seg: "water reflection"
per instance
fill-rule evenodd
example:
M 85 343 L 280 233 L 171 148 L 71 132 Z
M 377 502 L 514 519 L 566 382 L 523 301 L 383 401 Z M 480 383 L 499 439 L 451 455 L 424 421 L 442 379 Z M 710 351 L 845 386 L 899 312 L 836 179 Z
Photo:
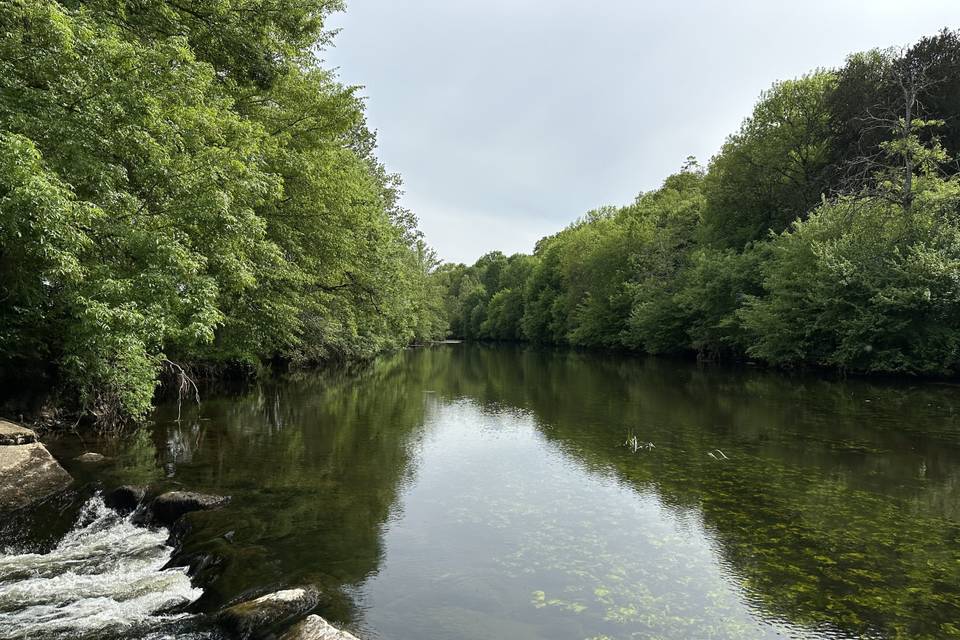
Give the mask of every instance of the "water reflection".
M 788 625 L 755 617 L 746 598 L 718 558 L 713 539 L 694 509 L 666 506 L 655 493 L 638 491 L 608 474 L 598 474 L 545 440 L 533 416 L 506 409 L 484 411 L 473 402 L 462 400 L 436 406 L 429 410 L 418 478 L 402 496 L 403 514 L 385 532 L 385 559 L 381 571 L 359 590 L 369 628 L 382 631 L 383 637 L 557 639 L 636 637 L 689 638 L 774 638 L 791 631 Z
M 210 399 L 175 422 L 176 406 L 158 410 L 155 427 L 109 445 L 115 464 L 106 471 L 118 481 L 163 482 L 235 495 L 231 508 L 196 517 L 198 547 L 227 557 L 220 579 L 210 585 L 201 605 L 209 608 L 253 588 L 313 580 L 327 586 L 333 597 L 321 613 L 375 638 L 586 638 L 960 637 L 960 535 L 958 398 L 955 386 L 835 381 L 741 369 L 699 368 L 689 363 L 513 348 L 460 345 L 396 354 L 358 373 L 311 373 L 259 385 L 246 394 Z M 632 435 L 653 448 L 623 447 Z

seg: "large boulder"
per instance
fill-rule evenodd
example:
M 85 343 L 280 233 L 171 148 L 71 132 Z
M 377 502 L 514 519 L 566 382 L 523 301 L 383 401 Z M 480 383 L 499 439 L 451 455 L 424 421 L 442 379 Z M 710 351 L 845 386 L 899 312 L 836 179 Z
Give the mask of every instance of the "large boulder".
M 37 442 L 37 437 L 34 431 L 16 424 L 2 420 L 0 420 L 0 446 L 29 444 Z
M 229 496 L 210 495 L 192 492 L 174 491 L 162 494 L 153 500 L 143 514 L 141 520 L 149 524 L 170 527 L 182 516 L 189 512 L 215 509 L 226 505 L 230 500 Z
M 124 514 L 132 512 L 142 503 L 146 495 L 146 487 L 135 485 L 123 485 L 112 490 L 104 495 L 104 502 L 106 506 Z
M 358 640 L 358 638 L 348 632 L 338 629 L 319 616 L 315 615 L 310 615 L 289 629 L 279 640 Z
M 306 586 L 278 591 L 228 607 L 218 614 L 217 620 L 222 627 L 238 640 L 245 640 L 266 635 L 279 625 L 306 615 L 320 603 L 321 593 L 316 587 Z
M 72 481 L 71 477 L 50 454 L 42 444 L 36 441 L 36 434 L 30 430 L 4 421 L 0 426 L 0 511 L 13 511 L 66 488 Z

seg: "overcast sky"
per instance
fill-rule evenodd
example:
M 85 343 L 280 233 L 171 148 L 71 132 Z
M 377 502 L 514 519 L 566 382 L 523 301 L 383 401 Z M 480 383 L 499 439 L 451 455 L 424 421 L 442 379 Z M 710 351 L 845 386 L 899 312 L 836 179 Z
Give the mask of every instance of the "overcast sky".
M 683 1 L 615 0 L 351 0 L 346 13 L 334 16 L 329 25 L 343 30 L 323 56 L 345 83 L 363 85 L 370 125 L 378 132 L 379 156 L 389 169 L 404 176 L 405 205 L 417 214 L 428 241 L 445 261 L 470 262 L 490 250 L 531 252 L 537 239 L 557 231 L 586 212 L 604 204 L 627 204 L 641 191 L 654 189 L 691 154 L 706 163 L 750 111 L 760 93 L 776 80 L 794 77 L 816 68 L 838 66 L 850 52 L 909 43 L 946 26 L 960 27 L 960 0 L 687 0 Z

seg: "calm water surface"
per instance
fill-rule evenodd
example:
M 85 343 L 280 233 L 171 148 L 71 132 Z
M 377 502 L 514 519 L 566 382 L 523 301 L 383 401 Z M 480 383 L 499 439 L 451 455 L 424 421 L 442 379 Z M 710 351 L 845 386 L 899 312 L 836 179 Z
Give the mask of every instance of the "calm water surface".
M 235 501 L 223 511 L 195 514 L 194 550 L 213 551 L 227 560 L 196 606 L 205 611 L 254 590 L 311 582 L 323 585 L 331 596 L 318 612 L 365 638 L 392 640 L 536 640 L 792 638 L 960 638 L 960 388 L 950 385 L 836 381 L 669 361 L 503 347 L 452 345 L 395 354 L 358 373 L 310 373 L 261 384 L 243 394 L 208 398 L 201 407 L 161 407 L 152 426 L 119 440 L 96 444 L 113 459 L 96 473 L 108 482 L 152 483 L 230 494 Z M 62 442 L 60 455 L 76 455 L 77 443 Z M 71 469 L 82 481 L 91 475 L 74 464 Z

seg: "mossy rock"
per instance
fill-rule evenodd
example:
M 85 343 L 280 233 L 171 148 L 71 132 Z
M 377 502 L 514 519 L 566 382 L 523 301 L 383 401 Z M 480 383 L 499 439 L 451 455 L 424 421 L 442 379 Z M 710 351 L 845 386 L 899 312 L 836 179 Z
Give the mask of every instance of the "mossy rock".
M 233 605 L 220 612 L 217 616 L 217 621 L 231 636 L 241 640 L 266 636 L 280 625 L 306 615 L 320 603 L 322 594 L 318 588 L 311 586 L 304 586 L 277 591 L 260 597 Z

